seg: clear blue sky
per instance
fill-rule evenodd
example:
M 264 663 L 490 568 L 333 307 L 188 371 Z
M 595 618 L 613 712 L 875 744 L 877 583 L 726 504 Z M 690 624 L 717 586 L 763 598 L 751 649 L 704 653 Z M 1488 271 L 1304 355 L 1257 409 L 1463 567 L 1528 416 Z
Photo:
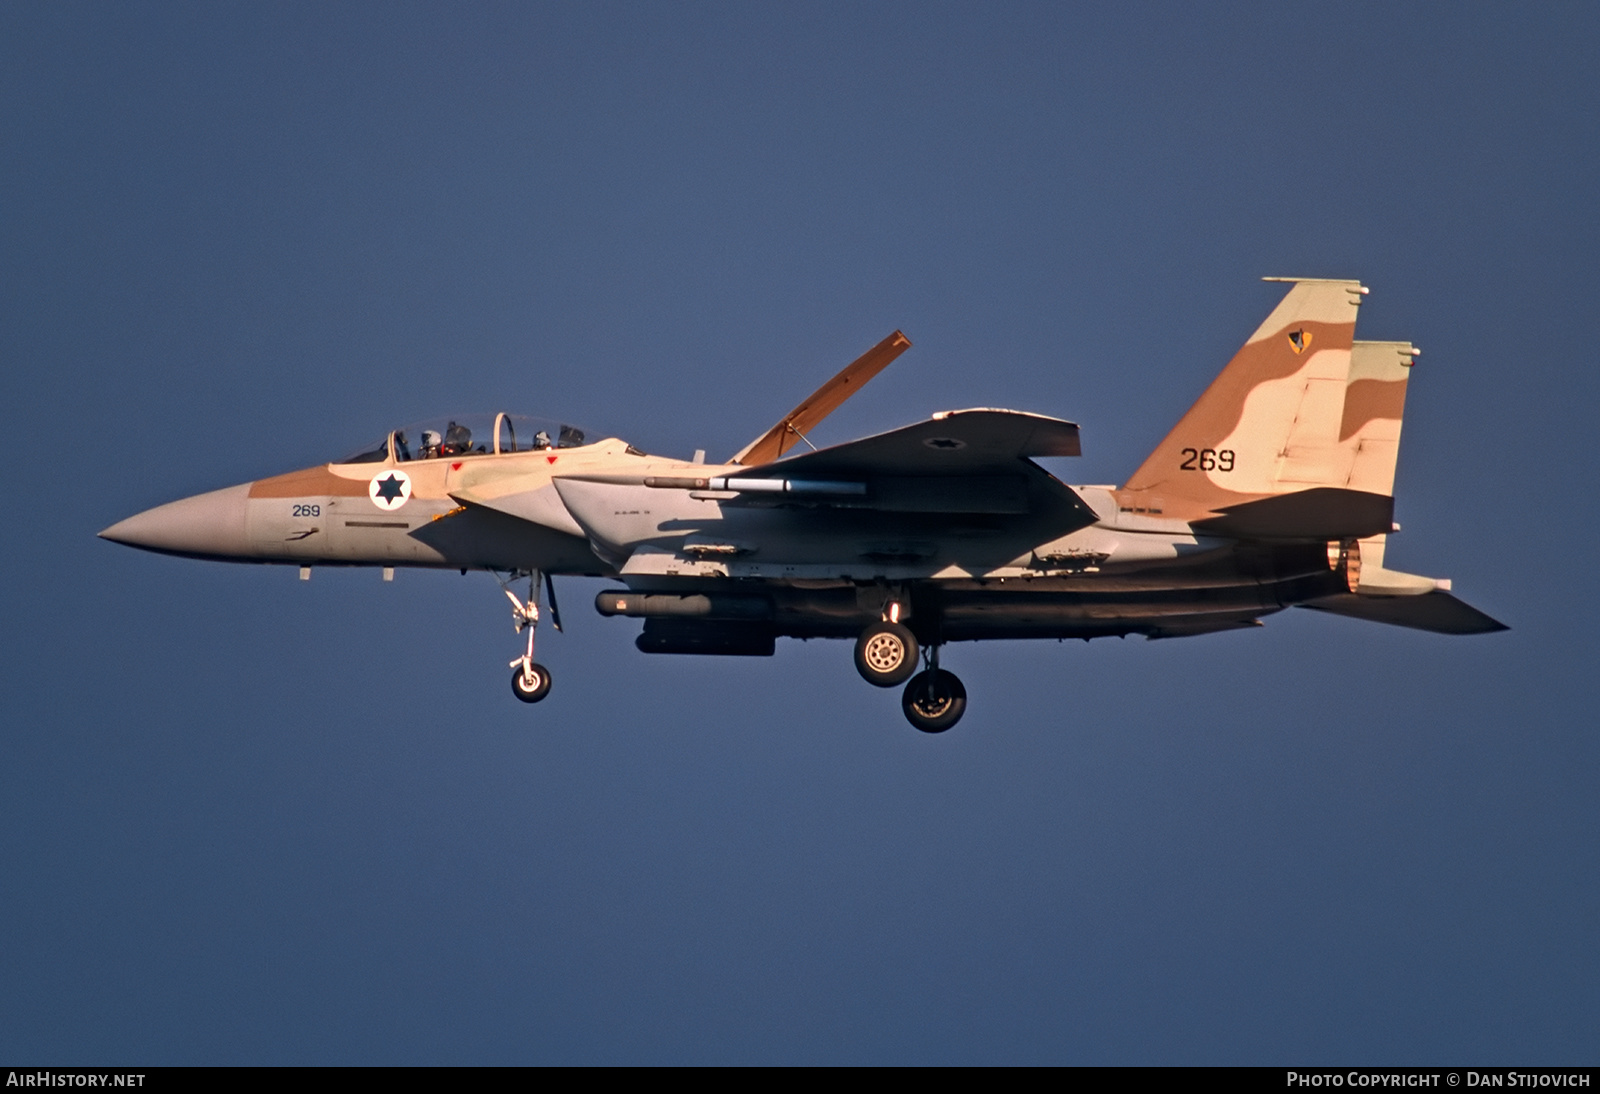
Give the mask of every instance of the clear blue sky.
M 1592 5 L 27 4 L 0 6 L 0 402 L 12 440 L 0 651 L 0 1058 L 40 1063 L 775 1062 L 1593 1063 L 1600 1047 L 1595 508 L 1598 13 Z M 784 643 L 773 660 L 648 658 L 632 649 L 635 624 L 593 614 L 594 581 L 561 587 L 569 633 L 544 640 L 556 690 L 536 709 L 512 699 L 505 664 L 518 650 L 503 598 L 485 575 L 318 573 L 162 559 L 95 540 L 97 529 L 156 503 L 342 455 L 397 423 L 454 411 L 500 409 L 563 418 L 663 454 L 732 453 L 834 370 L 898 326 L 916 345 L 825 427 L 830 442 L 964 405 L 1010 406 L 1078 420 L 1086 454 L 1059 471 L 1082 483 L 1122 480 L 1278 299 L 1261 275 L 1359 277 L 1372 288 L 1358 335 L 1418 342 L 1399 477 L 1393 566 L 1443 577 L 1512 632 L 1459 640 L 1291 611 L 1253 632 L 1168 642 L 995 643 L 949 649 L 974 704 L 957 731 L 928 739 L 853 673 L 847 643 Z

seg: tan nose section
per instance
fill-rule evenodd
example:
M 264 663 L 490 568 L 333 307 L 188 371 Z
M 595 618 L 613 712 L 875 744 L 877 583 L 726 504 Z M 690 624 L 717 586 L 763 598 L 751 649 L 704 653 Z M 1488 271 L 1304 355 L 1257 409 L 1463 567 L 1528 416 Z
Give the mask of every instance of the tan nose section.
M 252 554 L 246 531 L 246 503 L 249 487 L 248 483 L 179 500 L 138 513 L 100 532 L 101 538 L 151 551 L 182 555 L 218 558 L 246 557 Z

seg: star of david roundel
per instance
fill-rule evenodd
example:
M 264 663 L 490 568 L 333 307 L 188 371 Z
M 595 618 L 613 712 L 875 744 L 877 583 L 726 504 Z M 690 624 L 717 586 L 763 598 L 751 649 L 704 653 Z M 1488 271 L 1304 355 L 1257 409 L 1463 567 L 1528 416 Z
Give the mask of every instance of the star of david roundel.
M 369 484 L 369 497 L 378 508 L 387 511 L 395 510 L 404 505 L 411 495 L 412 489 L 411 480 L 406 472 L 398 470 L 387 470 L 373 476 Z

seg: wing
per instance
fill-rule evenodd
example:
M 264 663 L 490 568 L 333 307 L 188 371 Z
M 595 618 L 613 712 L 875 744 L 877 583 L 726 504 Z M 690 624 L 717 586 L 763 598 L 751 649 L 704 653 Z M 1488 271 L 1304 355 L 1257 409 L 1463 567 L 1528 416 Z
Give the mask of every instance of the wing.
M 1068 421 L 1022 412 L 987 408 L 941 412 L 921 423 L 757 467 L 704 477 L 660 476 L 571 476 L 592 481 L 632 482 L 659 489 L 731 492 L 739 505 L 787 504 L 805 499 L 807 503 L 845 508 L 916 512 L 1019 514 L 1066 508 L 1087 524 L 1094 520 L 1092 511 L 1075 493 L 1031 461 L 1030 457 L 1080 455 L 1078 426 Z
M 736 473 L 732 478 L 777 475 L 793 478 L 848 477 L 859 475 L 968 475 L 1014 471 L 1017 460 L 1038 456 L 1080 456 L 1079 428 L 1073 422 L 1017 411 L 984 408 L 941 412 L 920 423 L 783 460 L 775 464 Z
M 816 390 L 770 429 L 739 452 L 728 462 L 752 466 L 768 463 L 778 458 L 911 345 L 905 335 L 897 330 L 864 354 Z
M 1069 489 L 1032 462 L 1029 457 L 1080 455 L 1078 426 L 1060 419 L 1010 410 L 974 409 L 942 412 L 924 422 L 754 468 L 702 479 L 654 478 L 644 480 L 648 486 L 738 492 L 738 504 L 780 504 L 804 497 L 813 504 L 904 512 L 1015 514 L 1053 512 L 1078 524 L 1092 523 L 1093 512 Z
M 773 558 L 793 556 L 829 568 L 865 560 L 876 566 L 919 566 L 932 557 L 953 557 L 980 540 L 983 551 L 1003 560 L 1018 558 L 1033 546 L 1095 523 L 1096 512 L 1031 458 L 1079 454 L 1078 426 L 1059 419 L 1008 410 L 977 409 L 939 413 L 925 422 L 753 468 L 713 467 L 691 478 L 683 466 L 664 473 L 562 474 L 554 482 L 563 503 L 600 551 L 626 573 L 641 574 L 656 561 L 709 554 L 732 557 L 764 550 Z M 787 511 L 777 517 L 761 512 L 772 508 Z

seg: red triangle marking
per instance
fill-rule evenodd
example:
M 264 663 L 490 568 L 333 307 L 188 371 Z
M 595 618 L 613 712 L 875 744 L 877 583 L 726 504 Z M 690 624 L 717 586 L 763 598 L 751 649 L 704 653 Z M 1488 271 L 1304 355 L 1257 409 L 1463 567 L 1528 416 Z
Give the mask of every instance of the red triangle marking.
M 547 461 L 550 465 L 556 462 L 557 456 L 547 456 Z
M 452 470 L 459 470 L 463 464 L 461 462 L 453 462 L 451 465 Z

